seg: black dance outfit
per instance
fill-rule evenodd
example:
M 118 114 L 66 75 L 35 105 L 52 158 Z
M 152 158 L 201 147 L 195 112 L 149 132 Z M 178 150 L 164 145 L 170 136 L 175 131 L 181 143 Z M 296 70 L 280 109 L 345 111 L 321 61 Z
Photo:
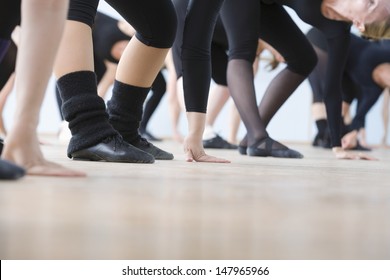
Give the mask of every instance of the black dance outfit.
M 140 137 L 138 129 L 143 113 L 143 104 L 151 88 L 146 88 L 125 84 L 118 80 L 114 82 L 112 98 L 107 102 L 107 111 L 103 100 L 97 96 L 96 78 L 95 73 L 88 71 L 79 71 L 64 75 L 58 79 L 57 84 L 62 100 L 62 112 L 65 119 L 69 124 L 72 136 L 68 146 L 68 156 L 75 159 L 102 160 L 95 156 L 95 152 L 100 144 L 111 143 L 107 148 L 111 147 L 122 148 L 128 151 L 133 150 L 133 157 L 126 152 L 124 156 L 114 150 L 108 153 L 113 155 L 103 160 L 110 161 L 139 162 L 150 163 L 157 159 L 172 159 L 173 155 L 159 149 Z M 146 0 L 130 1 L 106 0 L 125 20 L 131 24 L 136 31 L 135 37 L 144 44 L 156 48 L 170 48 L 174 41 L 176 30 L 176 14 L 172 2 L 168 0 Z M 96 16 L 99 0 L 70 0 L 68 20 L 77 21 L 92 27 Z M 146 152 L 141 154 L 139 150 Z
M 5 2 L 0 11 L 0 63 L 3 58 L 7 51 L 7 50 L 11 43 L 11 35 L 15 27 L 20 24 L 21 14 L 21 0 L 8 0 L 2 2 Z M 3 7 L 6 6 L 7 8 Z
M 322 15 L 321 10 L 322 0 L 252 0 L 246 1 L 244 6 L 240 0 L 193 0 L 189 5 L 184 29 L 182 50 L 183 76 L 187 111 L 206 112 L 207 97 L 210 81 L 210 44 L 212 36 L 212 31 L 218 17 L 218 13 L 221 8 L 221 16 L 228 35 L 230 48 L 229 53 L 228 82 L 230 91 L 239 111 L 248 132 L 248 146 L 252 146 L 252 154 L 263 156 L 264 144 L 260 144 L 262 140 L 268 138 L 265 128 L 272 117 L 284 102 L 301 83 L 314 67 L 316 63 L 316 57 L 311 45 L 281 5 L 286 5 L 293 9 L 302 20 L 318 28 L 325 34 L 329 48 L 329 63 L 326 76 L 325 101 L 329 118 L 333 146 L 341 146 L 341 79 L 348 49 L 349 41 L 350 23 L 329 20 Z M 252 106 L 256 103 L 253 82 L 253 71 L 250 71 L 256 51 L 258 34 L 262 38 L 282 54 L 287 63 L 286 71 L 279 74 L 279 82 L 270 84 L 270 89 L 274 94 L 266 94 L 260 105 L 260 120 Z M 284 150 L 287 148 L 276 145 L 275 149 Z M 262 149 L 256 150 L 260 145 Z
M 113 46 L 120 41 L 130 41 L 132 37 L 124 33 L 118 26 L 118 20 L 110 16 L 98 11 L 96 15 L 92 30 L 94 58 L 94 67 L 98 85 L 99 84 L 107 69 L 104 61 L 108 61 L 115 64 L 119 64 L 119 60 L 113 57 L 111 53 Z M 139 130 L 142 136 L 147 136 L 151 140 L 159 140 L 148 133 L 147 134 L 146 128 L 149 121 L 159 104 L 166 91 L 166 81 L 161 71 L 160 71 L 157 76 L 151 87 L 151 93 L 145 103 L 142 119 Z M 62 101 L 56 86 L 57 101 L 61 109 Z M 63 119 L 62 114 L 61 117 Z
M 316 57 L 310 44 L 282 6 L 275 4 L 266 4 L 257 0 L 246 1 L 244 6 L 239 0 L 226 0 L 223 5 L 221 16 L 229 42 L 229 62 L 227 78 L 230 91 L 248 132 L 248 141 L 243 150 L 247 151 L 246 146 L 249 145 L 249 155 L 257 156 L 302 157 L 300 154 L 269 138 L 265 128 L 278 109 L 310 72 L 316 63 Z M 211 34 L 203 21 L 208 20 L 210 26 L 214 26 L 218 14 L 214 13 L 222 6 L 222 2 L 213 1 L 213 3 L 196 0 L 190 3 L 183 35 L 182 57 L 184 85 L 187 111 L 206 112 L 210 67 L 208 58 L 209 54 L 206 40 Z M 260 118 L 256 100 L 252 65 L 255 58 L 259 38 L 264 40 L 280 52 L 286 59 L 287 68 L 278 75 L 270 85 L 261 104 L 263 116 Z M 291 43 L 287 40 L 286 35 L 294 38 Z M 202 18 L 202 23 L 196 22 L 197 17 Z M 206 9 L 204 5 L 208 5 L 210 9 Z M 204 33 L 197 32 L 200 28 Z M 203 40 L 202 44 L 197 43 Z M 199 79 L 204 82 L 200 83 Z
M 216 84 L 223 86 L 227 86 L 227 81 L 226 74 L 228 61 L 228 57 L 227 53 L 228 49 L 228 41 L 225 29 L 223 25 L 220 17 L 218 17 L 213 33 L 211 44 L 211 52 L 210 56 L 211 62 L 211 77 Z M 178 79 L 183 76 L 182 62 L 181 57 L 181 48 L 183 41 L 183 32 L 186 14 L 188 5 L 191 0 L 172 0 L 175 7 L 178 19 L 178 26 L 176 36 L 174 43 L 172 47 L 172 51 L 173 61 L 176 73 Z
M 351 37 L 349 51 L 344 71 L 342 87 L 343 89 L 343 100 L 350 104 L 355 98 L 357 101 L 356 113 L 350 125 L 343 130 L 343 134 L 353 130 L 359 130 L 365 126 L 365 118 L 367 114 L 379 98 L 383 90 L 373 79 L 372 75 L 375 68 L 384 63 L 390 63 L 390 40 L 368 40 L 351 33 L 350 36 Z M 310 74 L 309 79 L 310 84 L 313 90 L 313 102 L 323 102 L 323 91 L 325 82 L 322 78 L 326 67 L 327 59 L 328 47 L 321 32 L 317 28 L 313 28 L 308 31 L 307 36 L 310 41 L 317 49 L 320 59 L 314 71 Z

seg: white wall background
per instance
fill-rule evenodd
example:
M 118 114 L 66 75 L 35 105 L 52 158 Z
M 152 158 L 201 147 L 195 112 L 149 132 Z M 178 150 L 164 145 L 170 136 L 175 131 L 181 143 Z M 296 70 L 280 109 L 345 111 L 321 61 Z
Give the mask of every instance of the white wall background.
M 311 92 L 307 81 L 305 81 L 284 105 L 274 118 L 270 124 L 268 130 L 271 136 L 281 141 L 311 141 L 316 132 L 311 116 Z M 42 107 L 39 127 L 38 131 L 42 133 L 57 133 L 60 125 L 60 117 L 55 97 L 54 88 L 54 81 L 52 78 L 48 85 L 46 96 Z M 172 131 L 170 123 L 167 99 L 165 95 L 149 123 L 148 128 L 154 135 L 160 137 L 170 137 Z M 366 121 L 367 137 L 369 144 L 379 144 L 383 135 L 383 123 L 381 118 L 382 102 L 382 96 L 369 114 Z M 277 72 L 277 70 L 270 72 L 264 71 L 262 62 L 260 65 L 260 71 L 257 76 L 255 82 L 258 100 L 261 98 L 268 83 Z M 227 137 L 229 128 L 228 125 L 228 118 L 229 106 L 225 106 L 215 124 L 215 130 L 223 136 Z M 6 127 L 12 126 L 13 113 L 15 105 L 15 95 L 13 92 L 10 96 L 5 108 L 4 117 Z M 102 0 L 98 10 L 105 12 L 114 17 L 119 17 L 117 13 L 104 2 Z M 180 130 L 184 136 L 187 130 L 187 122 L 184 114 L 182 114 L 180 124 Z M 304 32 L 310 27 L 298 19 L 294 12 L 289 11 Z M 239 131 L 239 138 L 245 134 L 245 130 L 242 124 Z

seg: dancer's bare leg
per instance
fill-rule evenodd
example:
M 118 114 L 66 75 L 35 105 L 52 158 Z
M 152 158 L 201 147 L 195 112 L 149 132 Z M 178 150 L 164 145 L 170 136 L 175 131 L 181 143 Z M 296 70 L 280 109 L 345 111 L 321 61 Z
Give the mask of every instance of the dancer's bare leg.
M 118 67 L 116 75 L 116 80 L 132 85 L 142 87 L 150 87 L 164 64 L 165 58 L 169 50 L 170 49 L 165 49 L 150 47 L 142 43 L 134 36 L 127 46 L 118 64 Z
M 181 113 L 184 109 L 184 106 L 181 105 L 179 101 L 178 92 L 177 88 L 178 88 L 177 78 L 176 71 L 173 64 L 171 51 L 169 51 L 166 58 L 165 63 L 168 73 L 167 89 L 168 97 L 168 102 L 172 132 L 172 136 L 174 140 L 180 143 L 183 143 L 183 137 L 179 130 L 179 124 Z
M 178 80 L 177 78 L 176 87 L 176 95 L 180 108 L 181 111 L 184 112 L 186 111 L 185 106 L 184 96 L 183 83 L 183 79 L 181 76 Z M 184 142 L 184 138 L 182 138 L 180 142 L 182 143 Z
M 187 112 L 187 116 L 189 133 L 188 134 L 184 141 L 184 150 L 186 158 L 186 161 L 190 162 L 194 161 L 201 162 L 228 163 L 230 163 L 230 161 L 212 156 L 206 154 L 203 147 L 202 138 L 203 133 L 205 126 L 206 118 L 206 114 L 202 113 L 194 112 Z
M 7 132 L 3 120 L 3 111 L 7 100 L 9 95 L 11 92 L 14 86 L 15 77 L 15 73 L 13 73 L 10 77 L 7 82 L 1 90 L 0 93 L 0 136 L 5 136 Z
M 172 130 L 172 136 L 174 140 L 180 143 L 184 142 L 183 141 L 183 137 L 179 129 L 179 125 L 181 113 L 182 110 L 178 100 L 176 89 L 176 86 L 174 86 L 174 91 L 170 88 L 168 88 L 168 101 L 170 117 Z M 176 80 L 175 83 L 176 85 Z
M 342 114 L 345 125 L 348 125 L 352 123 L 352 119 L 350 111 L 350 104 L 346 102 L 343 102 L 342 105 Z
M 56 176 L 84 176 L 84 173 L 68 169 L 58 164 L 46 160 L 44 157 L 40 148 L 36 130 L 38 125 L 40 110 L 48 82 L 52 72 L 52 68 L 61 37 L 68 5 L 67 1 L 51 0 L 52 1 L 31 0 L 26 1 L 22 1 L 22 28 L 20 46 L 18 52 L 16 67 L 16 90 L 17 106 L 13 125 L 7 136 L 3 155 L 4 159 L 9 160 L 25 168 L 28 174 L 33 175 Z
M 229 116 L 230 122 L 230 128 L 228 140 L 230 143 L 237 144 L 238 142 L 237 137 L 239 128 L 241 123 L 241 119 L 238 111 L 236 106 L 234 102 L 231 103 L 230 114 L 230 118 Z
M 94 71 L 93 45 L 92 40 L 92 29 L 87 25 L 77 21 L 67 20 L 65 26 L 64 32 L 54 67 L 54 71 L 56 78 L 60 78 L 65 75 L 77 71 Z M 76 43 L 71 42 L 78 42 Z
M 207 111 L 206 122 L 206 126 L 211 126 L 212 128 L 214 124 L 216 119 L 230 97 L 230 93 L 229 92 L 228 87 L 219 85 L 214 85 L 210 93 L 208 101 Z

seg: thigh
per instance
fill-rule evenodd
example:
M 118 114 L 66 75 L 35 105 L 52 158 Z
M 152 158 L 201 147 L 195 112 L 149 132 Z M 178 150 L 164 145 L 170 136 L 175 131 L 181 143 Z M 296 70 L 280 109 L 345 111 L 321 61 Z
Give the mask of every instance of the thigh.
M 279 52 L 284 58 L 288 66 L 292 71 L 305 76 L 311 72 L 317 61 L 317 57 L 311 44 L 301 30 L 282 6 L 278 4 L 261 4 L 260 31 L 260 38 L 267 42 Z
M 175 38 L 177 22 L 176 13 L 173 4 L 171 0 L 138 0 L 136 1 L 110 0 L 105 1 L 110 4 L 124 19 L 132 25 L 137 32 L 135 37 L 148 46 L 152 46 L 158 48 L 170 48 Z
M 221 10 L 221 17 L 227 34 L 229 47 L 229 59 L 245 59 L 251 62 L 253 62 L 256 55 L 256 51 L 258 42 L 260 11 L 260 0 L 246 0 L 244 5 L 241 0 L 226 0 Z
M 212 43 L 211 50 L 212 74 L 212 78 L 216 84 L 224 86 L 227 86 L 227 73 L 228 57 L 226 53 L 226 49 L 223 47 Z

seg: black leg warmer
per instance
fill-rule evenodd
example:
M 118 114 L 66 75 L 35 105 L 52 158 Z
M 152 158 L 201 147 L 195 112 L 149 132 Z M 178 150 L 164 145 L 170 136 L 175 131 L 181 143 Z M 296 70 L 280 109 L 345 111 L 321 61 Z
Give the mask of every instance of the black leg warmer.
M 143 105 L 149 91 L 149 88 L 143 88 L 129 85 L 116 81 L 115 81 L 111 100 L 107 104 L 107 108 L 111 125 L 118 131 L 125 141 L 147 153 L 151 154 L 156 159 L 169 160 L 174 158 L 173 154 L 167 152 L 162 150 L 150 143 L 139 135 L 139 125 L 141 121 L 143 112 Z
M 90 71 L 78 71 L 66 75 L 60 78 L 57 82 L 57 86 L 59 90 L 62 101 L 62 112 L 65 120 L 69 122 L 69 129 L 71 130 L 72 136 L 68 148 L 68 158 L 74 152 L 93 146 L 107 138 L 118 134 L 109 123 L 104 100 L 97 95 L 97 86 L 95 73 Z
M 107 102 L 107 109 L 109 116 L 109 121 L 114 128 L 121 134 L 125 141 L 131 144 L 138 140 L 139 136 L 138 128 L 143 114 L 143 105 L 148 93 L 150 89 L 133 86 L 122 83 L 116 80 L 113 87 L 112 99 Z

